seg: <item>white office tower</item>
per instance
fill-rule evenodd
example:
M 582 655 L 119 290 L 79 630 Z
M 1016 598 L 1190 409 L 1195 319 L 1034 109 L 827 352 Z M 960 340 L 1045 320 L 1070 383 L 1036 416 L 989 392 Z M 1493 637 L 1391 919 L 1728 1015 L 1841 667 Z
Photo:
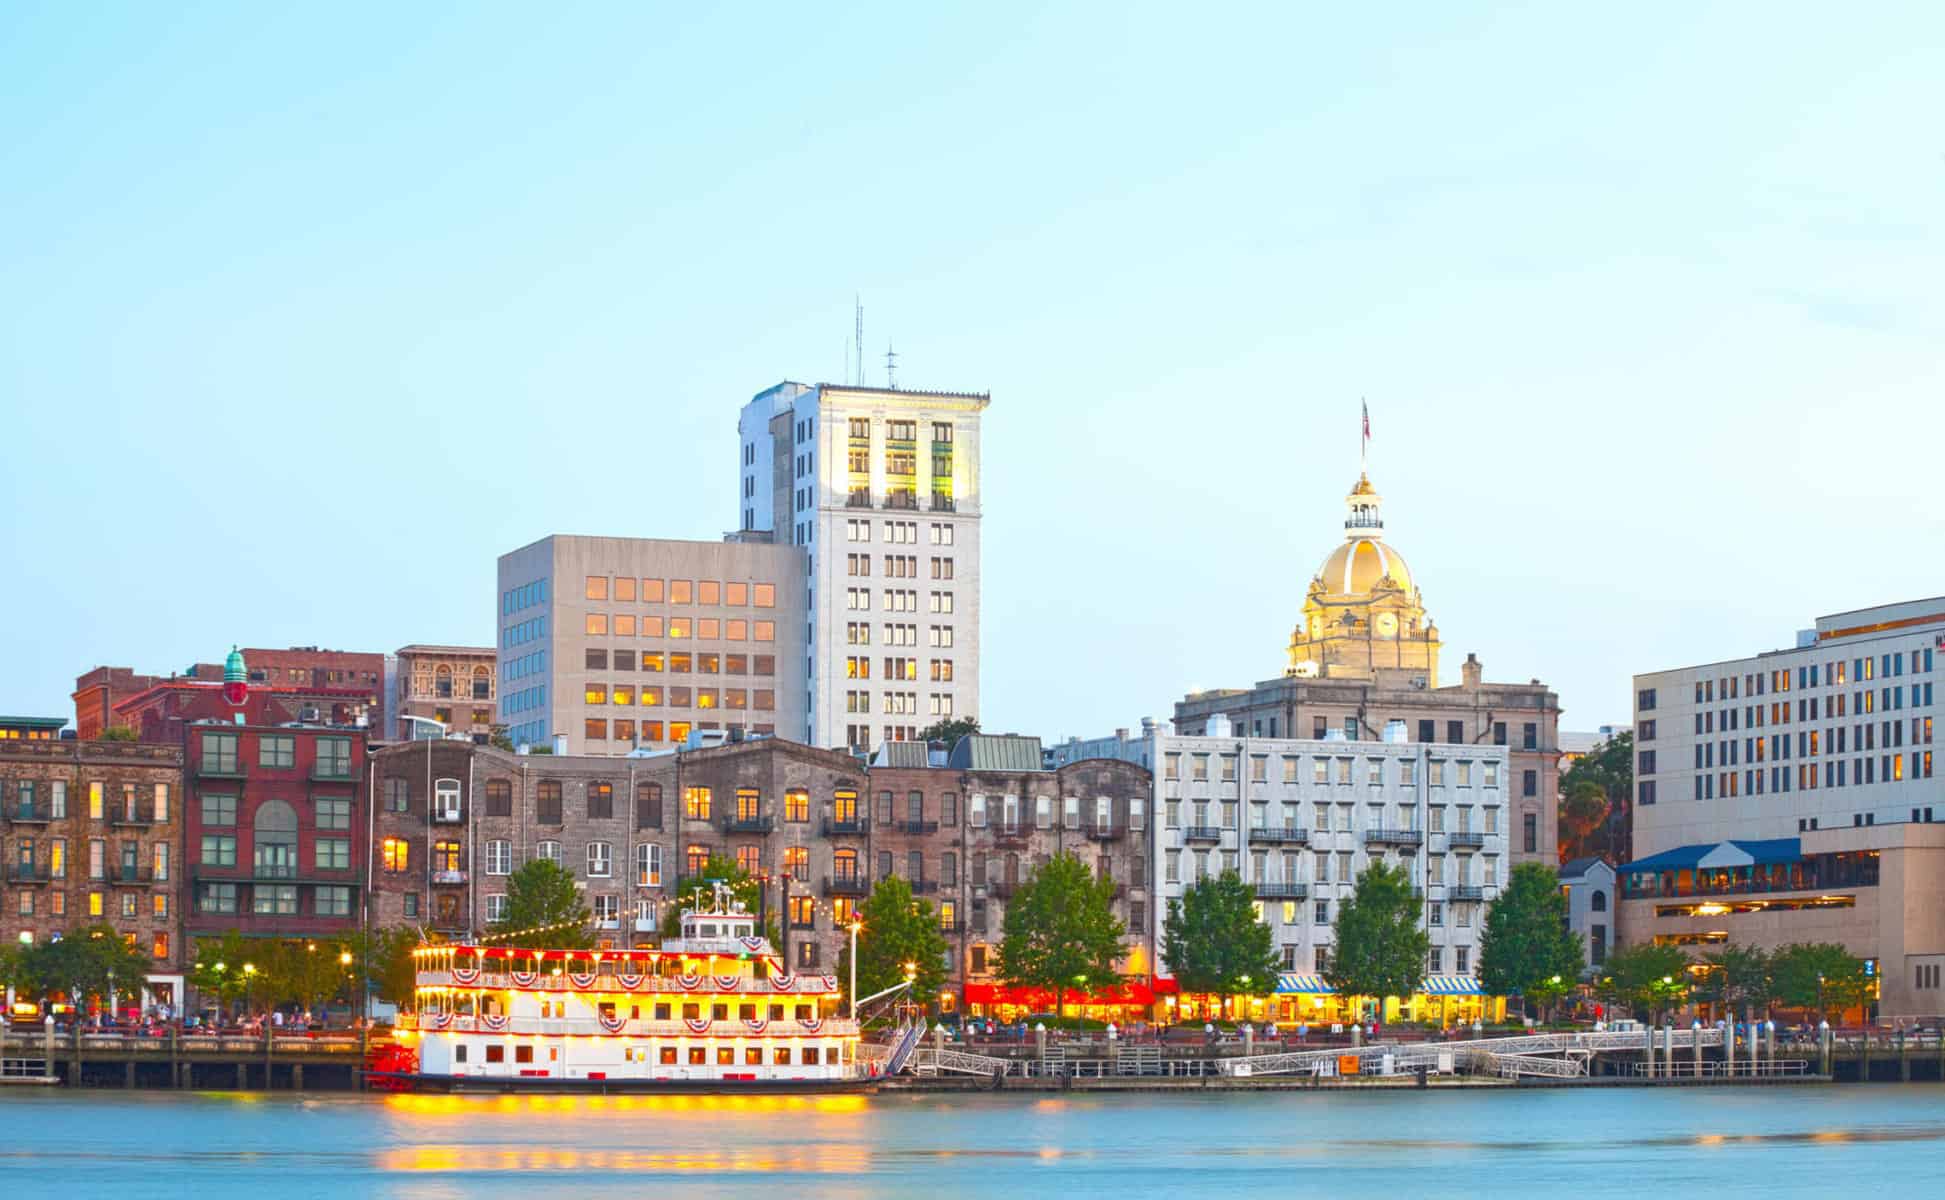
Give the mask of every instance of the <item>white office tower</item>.
M 922 728 L 946 718 L 978 716 L 980 491 L 979 430 L 988 395 L 783 382 L 756 395 L 739 415 L 739 531 L 742 538 L 803 546 L 809 554 L 805 596 L 807 676 L 805 741 L 818 746 L 870 749 L 886 741 L 912 740 Z

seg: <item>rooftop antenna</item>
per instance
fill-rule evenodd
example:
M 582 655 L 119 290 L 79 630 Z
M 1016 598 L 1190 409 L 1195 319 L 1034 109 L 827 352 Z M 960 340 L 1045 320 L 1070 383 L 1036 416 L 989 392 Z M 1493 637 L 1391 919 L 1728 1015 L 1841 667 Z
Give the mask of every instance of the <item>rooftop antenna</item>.
M 864 312 L 860 299 L 854 296 L 854 306 L 855 328 L 854 346 L 856 357 L 855 386 L 861 387 L 865 384 L 863 348 Z
M 889 340 L 885 356 L 886 368 L 886 387 L 890 390 L 896 390 L 895 374 L 896 360 L 897 356 Z

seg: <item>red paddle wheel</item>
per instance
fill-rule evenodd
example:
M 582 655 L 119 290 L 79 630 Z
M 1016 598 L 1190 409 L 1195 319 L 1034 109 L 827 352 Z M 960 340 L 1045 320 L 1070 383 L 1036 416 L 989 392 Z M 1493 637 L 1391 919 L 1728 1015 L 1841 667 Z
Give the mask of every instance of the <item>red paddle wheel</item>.
M 368 1072 L 367 1083 L 371 1090 L 394 1092 L 411 1090 L 413 1085 L 409 1080 L 398 1077 L 416 1074 L 418 1067 L 418 1054 L 412 1047 L 399 1043 L 393 1043 L 373 1048 L 369 1053 L 366 1066 Z

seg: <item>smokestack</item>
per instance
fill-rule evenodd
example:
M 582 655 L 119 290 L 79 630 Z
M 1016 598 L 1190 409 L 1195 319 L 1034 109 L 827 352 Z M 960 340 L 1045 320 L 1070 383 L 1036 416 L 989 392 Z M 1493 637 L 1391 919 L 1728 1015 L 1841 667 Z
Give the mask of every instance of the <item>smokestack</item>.
M 1483 668 L 1475 653 L 1468 653 L 1466 660 L 1462 665 L 1462 678 L 1463 686 L 1469 689 L 1478 689 L 1481 685 Z

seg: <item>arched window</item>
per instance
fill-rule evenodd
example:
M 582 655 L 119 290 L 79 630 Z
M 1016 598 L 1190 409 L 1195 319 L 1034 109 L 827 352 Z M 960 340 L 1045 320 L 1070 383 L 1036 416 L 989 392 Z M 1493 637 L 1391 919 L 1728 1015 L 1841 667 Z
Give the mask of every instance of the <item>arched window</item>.
M 474 668 L 472 680 L 472 698 L 476 700 L 491 699 L 491 674 L 488 668 L 482 664 Z
M 1593 890 L 1590 902 L 1591 911 L 1603 913 L 1607 911 L 1607 898 L 1603 890 Z
M 295 809 L 284 800 L 272 799 L 259 806 L 254 816 L 253 829 L 254 862 L 260 876 L 286 878 L 295 877 L 297 862 L 298 825 Z
M 444 664 L 439 664 L 435 670 L 435 696 L 442 699 L 452 698 L 453 692 L 453 683 L 451 666 Z
M 833 872 L 836 879 L 848 882 L 857 879 L 857 851 L 848 848 L 835 851 L 833 855 Z

